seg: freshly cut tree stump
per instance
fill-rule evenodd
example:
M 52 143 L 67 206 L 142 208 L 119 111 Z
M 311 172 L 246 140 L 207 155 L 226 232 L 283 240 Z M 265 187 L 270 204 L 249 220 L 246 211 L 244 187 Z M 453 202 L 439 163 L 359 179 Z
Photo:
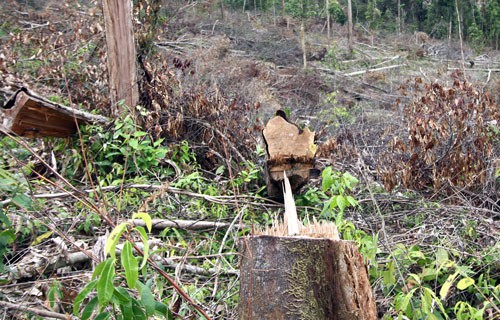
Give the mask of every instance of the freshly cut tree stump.
M 320 320 L 324 319 L 347 320 L 377 320 L 375 305 L 366 268 L 355 244 L 350 241 L 338 241 L 326 238 L 294 237 L 260 235 L 241 238 L 239 244 L 241 253 L 239 319 L 244 320 L 288 320 L 301 319 Z
M 267 160 L 265 172 L 266 183 L 269 197 L 281 200 L 283 195 L 282 190 L 283 172 L 286 171 L 292 188 L 293 193 L 297 192 L 308 180 L 311 172 L 314 168 L 315 162 L 315 155 L 317 147 L 314 143 L 314 133 L 307 128 L 302 130 L 296 125 L 288 121 L 284 112 L 279 110 L 274 117 L 270 119 L 263 131 L 263 135 L 267 148 Z

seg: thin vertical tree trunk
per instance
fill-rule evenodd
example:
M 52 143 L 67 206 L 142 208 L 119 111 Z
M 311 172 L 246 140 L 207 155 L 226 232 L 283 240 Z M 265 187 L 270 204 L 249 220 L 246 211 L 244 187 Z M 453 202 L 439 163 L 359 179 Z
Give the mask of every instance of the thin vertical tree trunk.
M 465 60 L 463 46 L 462 34 L 461 30 L 461 26 L 460 15 L 458 7 L 458 0 L 455 0 L 456 12 L 457 16 L 458 30 L 460 45 L 462 61 L 462 68 L 464 79 L 466 79 L 465 68 Z
M 349 56 L 352 56 L 353 52 L 353 29 L 352 10 L 352 5 L 351 0 L 348 0 L 348 10 L 347 8 L 348 14 L 348 44 Z
M 397 5 L 397 15 L 398 13 L 397 19 L 398 31 L 398 35 L 402 34 L 401 33 L 401 0 L 398 0 Z
M 307 57 L 305 39 L 305 33 L 304 18 L 302 18 L 301 23 L 301 28 L 300 32 L 301 42 L 303 54 L 303 68 L 306 69 L 307 67 Z
M 130 107 L 135 107 L 139 97 L 138 90 L 136 64 L 136 54 L 132 18 L 132 6 L 131 1 L 115 0 L 102 0 L 106 32 L 107 54 L 110 92 L 111 94 L 112 107 L 111 114 L 115 116 L 119 115 L 122 111 L 118 103 L 122 99 L 126 105 Z
M 329 4 L 329 0 L 325 0 L 325 7 L 327 19 L 327 34 L 329 40 L 330 38 L 330 21 Z

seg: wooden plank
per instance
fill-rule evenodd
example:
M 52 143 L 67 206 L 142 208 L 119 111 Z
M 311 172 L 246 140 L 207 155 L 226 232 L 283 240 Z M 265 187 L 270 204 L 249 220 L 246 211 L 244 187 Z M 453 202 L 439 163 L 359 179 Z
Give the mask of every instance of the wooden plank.
M 60 137 L 70 136 L 76 132 L 77 124 L 95 123 L 99 123 L 103 124 L 109 122 L 108 118 L 88 113 L 84 111 L 72 108 L 56 103 L 52 102 L 25 88 L 21 88 L 7 101 L 1 110 L 0 117 L 3 127 L 20 136 L 35 137 L 47 136 Z

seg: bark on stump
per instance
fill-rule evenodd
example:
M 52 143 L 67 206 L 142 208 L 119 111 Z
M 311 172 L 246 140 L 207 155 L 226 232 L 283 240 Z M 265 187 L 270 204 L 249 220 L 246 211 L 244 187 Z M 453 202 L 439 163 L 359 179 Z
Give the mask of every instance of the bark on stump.
M 240 238 L 239 244 L 241 253 L 239 319 L 289 320 L 300 319 L 322 320 L 320 319 L 351 320 L 359 319 L 368 320 L 377 319 L 375 305 L 366 268 L 355 244 L 349 241 L 336 241 L 325 238 L 258 236 Z

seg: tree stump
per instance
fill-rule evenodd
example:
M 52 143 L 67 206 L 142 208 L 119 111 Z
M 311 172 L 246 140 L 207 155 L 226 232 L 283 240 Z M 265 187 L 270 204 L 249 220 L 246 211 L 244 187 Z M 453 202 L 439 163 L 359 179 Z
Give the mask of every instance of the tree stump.
M 269 197 L 281 200 L 283 195 L 282 190 L 283 172 L 286 171 L 291 184 L 292 192 L 295 193 L 308 181 L 311 171 L 314 170 L 315 160 L 315 155 L 317 147 L 314 143 L 314 133 L 307 128 L 302 130 L 296 125 L 288 121 L 284 112 L 280 110 L 277 112 L 276 116 L 270 119 L 263 131 L 263 135 L 267 148 L 267 159 L 265 173 L 266 184 Z
M 375 305 L 369 282 L 367 271 L 355 244 L 349 241 L 337 241 L 326 238 L 290 237 L 260 235 L 241 238 L 239 245 L 241 253 L 239 319 L 243 320 L 295 320 L 320 320 L 324 319 L 339 320 L 377 320 Z

